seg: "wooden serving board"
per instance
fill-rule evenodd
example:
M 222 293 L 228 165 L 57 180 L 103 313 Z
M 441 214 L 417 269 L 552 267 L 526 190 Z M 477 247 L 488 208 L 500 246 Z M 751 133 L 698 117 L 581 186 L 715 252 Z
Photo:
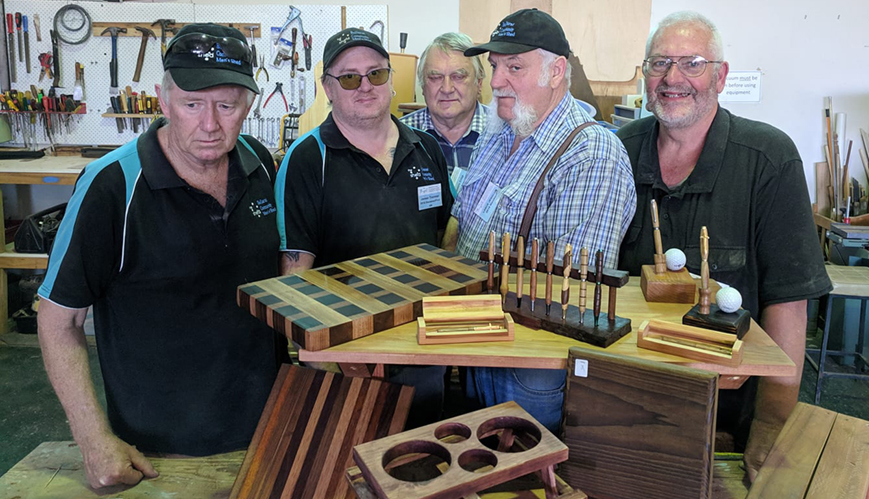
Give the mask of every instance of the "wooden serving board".
M 351 451 L 355 445 L 395 434 L 403 429 L 412 398 L 413 388 L 366 378 L 351 378 L 329 372 L 286 365 L 281 368 L 230 495 L 232 499 L 265 499 L 283 497 L 296 499 L 317 498 L 356 498 L 354 493 L 344 478 L 345 469 L 353 465 Z
M 317 351 L 413 321 L 422 314 L 422 299 L 427 296 L 478 294 L 484 290 L 487 273 L 484 266 L 474 261 L 427 244 L 421 244 L 306 271 L 299 274 L 274 278 L 241 286 L 238 290 L 238 304 L 279 332 L 286 335 L 306 350 Z
M 573 347 L 570 351 L 564 410 L 564 441 L 569 449 L 569 460 L 560 466 L 559 473 L 571 486 L 581 489 L 592 497 L 606 497 L 612 499 L 706 499 L 711 495 L 718 374 L 711 372 Z
M 547 498 L 558 494 L 552 466 L 567 459 L 568 448 L 516 403 L 512 401 L 357 446 L 353 450 L 354 459 L 368 485 L 380 499 L 450 499 L 464 497 L 530 473 L 544 470 L 544 481 L 549 480 Z M 421 454 L 437 457 L 441 461 L 435 474 L 416 481 L 395 477 L 396 473 L 388 471 L 399 462 L 412 464 Z

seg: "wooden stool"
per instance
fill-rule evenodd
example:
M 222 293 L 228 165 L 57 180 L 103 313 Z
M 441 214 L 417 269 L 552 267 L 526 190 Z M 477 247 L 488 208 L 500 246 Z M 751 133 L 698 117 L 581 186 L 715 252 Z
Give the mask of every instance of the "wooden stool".
M 818 373 L 818 377 L 814 403 L 819 404 L 823 379 L 827 377 L 852 378 L 869 378 L 869 374 L 826 372 L 825 365 L 828 356 L 854 356 L 860 359 L 864 364 L 869 365 L 869 360 L 862 354 L 863 350 L 867 302 L 869 298 L 869 267 L 826 265 L 827 272 L 833 284 L 833 289 L 828 296 L 821 349 L 806 349 L 806 359 Z M 856 299 L 861 300 L 860 318 L 858 338 L 855 349 L 850 351 L 846 349 L 833 351 L 828 350 L 828 345 L 833 303 L 836 299 Z M 810 354 L 819 354 L 817 364 Z

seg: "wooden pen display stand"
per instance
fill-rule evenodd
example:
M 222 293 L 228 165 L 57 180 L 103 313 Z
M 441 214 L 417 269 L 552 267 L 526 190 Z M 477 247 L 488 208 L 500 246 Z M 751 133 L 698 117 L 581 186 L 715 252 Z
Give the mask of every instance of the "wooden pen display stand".
M 423 316 L 418 318 L 418 344 L 446 344 L 497 341 L 514 341 L 514 323 L 512 317 L 502 310 L 500 295 L 471 295 L 469 296 L 444 296 L 423 298 Z
M 683 268 L 677 271 L 666 270 L 662 273 L 656 273 L 656 265 L 642 265 L 640 285 L 646 302 L 677 303 L 694 303 L 696 296 L 696 285 L 694 280 L 690 275 L 687 269 Z
M 741 363 L 743 343 L 741 339 L 732 334 L 695 327 L 656 320 L 648 320 L 641 325 L 637 338 L 637 347 L 675 355 L 702 362 L 708 362 L 733 367 L 737 366 Z
M 568 448 L 516 403 L 511 401 L 455 418 L 358 445 L 353 448 L 353 458 L 370 488 L 380 499 L 424 499 L 465 497 L 530 473 L 539 472 L 545 485 L 546 499 L 559 496 L 553 466 L 568 459 Z

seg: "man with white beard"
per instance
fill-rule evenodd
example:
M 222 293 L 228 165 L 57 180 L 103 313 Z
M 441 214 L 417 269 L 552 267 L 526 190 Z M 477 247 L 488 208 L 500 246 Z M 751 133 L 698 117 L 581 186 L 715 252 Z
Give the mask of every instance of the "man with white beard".
M 592 253 L 603 250 L 605 267 L 615 267 L 621 240 L 631 221 L 636 207 L 636 197 L 629 160 L 623 147 L 611 132 L 595 123 L 568 92 L 570 84 L 569 45 L 559 23 L 549 15 L 535 9 L 523 9 L 504 18 L 492 34 L 488 43 L 465 50 L 464 55 L 469 57 L 488 52 L 497 117 L 491 116 L 488 131 L 478 142 L 476 153 L 454 206 L 444 239 L 444 246 L 476 260 L 480 251 L 488 248 L 489 233 L 495 231 L 498 242 L 505 231 L 515 243 L 527 207 L 539 181 L 540 187 L 529 229 L 525 234 L 527 256 L 533 239 L 538 239 L 540 255 L 544 255 L 547 243 L 554 242 L 556 261 L 561 262 L 568 243 L 572 246 L 574 263 L 578 265 L 580 248 L 585 247 Z M 485 407 L 513 399 L 549 429 L 557 430 L 560 422 L 565 376 L 564 370 L 469 368 L 466 392 Z

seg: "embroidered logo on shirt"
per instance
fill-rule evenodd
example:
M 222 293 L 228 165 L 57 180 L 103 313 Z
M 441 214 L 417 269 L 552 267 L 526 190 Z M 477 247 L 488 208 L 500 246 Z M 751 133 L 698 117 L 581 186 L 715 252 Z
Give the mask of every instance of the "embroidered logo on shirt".
M 428 181 L 435 181 L 435 179 L 431 171 L 428 167 L 422 167 L 421 170 L 423 180 Z
M 420 168 L 416 166 L 411 166 L 408 170 L 408 172 L 411 178 L 415 180 L 419 180 L 422 176 L 422 172 Z
M 250 204 L 249 208 L 251 212 L 255 217 L 259 218 L 270 215 L 276 212 L 276 208 L 274 206 L 269 200 L 265 198 L 261 198 L 254 201 Z

